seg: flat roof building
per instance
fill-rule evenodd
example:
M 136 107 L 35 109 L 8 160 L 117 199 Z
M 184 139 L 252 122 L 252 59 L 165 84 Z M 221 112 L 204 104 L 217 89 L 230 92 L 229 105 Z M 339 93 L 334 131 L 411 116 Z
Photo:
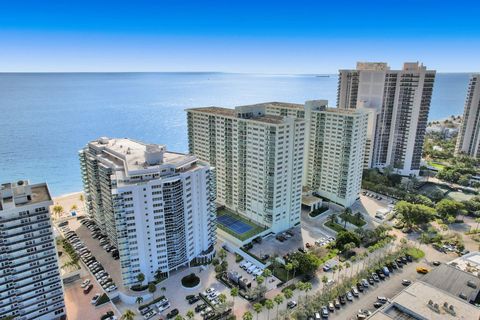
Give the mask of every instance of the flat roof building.
M 79 152 L 88 213 L 108 238 L 111 244 L 118 248 L 124 287 L 137 283 L 137 275 L 142 272 L 148 282 L 162 276 L 168 276 L 170 272 L 193 261 L 206 262 L 213 256 L 216 239 L 215 226 L 215 180 L 214 168 L 191 155 L 167 151 L 165 145 L 148 144 L 130 139 L 102 138 L 91 142 Z
M 358 62 L 356 70 L 339 70 L 339 78 L 337 98 L 337 107 L 343 109 L 363 109 L 370 112 L 365 155 L 365 168 L 383 168 L 387 166 L 392 166 L 396 172 L 402 175 L 419 174 L 421 158 L 435 76 L 435 72 L 418 63 L 405 63 L 402 70 L 391 70 L 386 63 L 376 62 Z
M 65 308 L 63 294 L 63 288 L 59 270 L 58 259 L 50 217 L 49 208 L 53 203 L 46 183 L 32 184 L 25 180 L 12 183 L 5 183 L 0 186 L 0 265 L 1 269 L 0 278 L 0 319 L 10 316 L 18 320 L 45 320 L 60 319 L 65 317 Z
M 469 303 L 445 291 L 441 290 L 430 284 L 421 281 L 417 281 L 402 291 L 383 307 L 372 314 L 368 319 L 375 320 L 443 320 L 476 320 L 480 319 L 480 309 Z
M 283 231 L 300 223 L 302 183 L 303 152 L 305 135 L 305 121 L 299 117 L 267 114 L 266 109 L 270 103 L 245 106 L 239 106 L 234 109 L 210 107 L 187 109 L 189 147 L 189 151 L 216 168 L 217 202 L 245 218 L 275 233 Z
M 457 140 L 455 152 L 456 155 L 463 154 L 476 158 L 480 157 L 480 74 L 473 74 L 470 80 L 466 98 L 464 108 L 464 112 Z

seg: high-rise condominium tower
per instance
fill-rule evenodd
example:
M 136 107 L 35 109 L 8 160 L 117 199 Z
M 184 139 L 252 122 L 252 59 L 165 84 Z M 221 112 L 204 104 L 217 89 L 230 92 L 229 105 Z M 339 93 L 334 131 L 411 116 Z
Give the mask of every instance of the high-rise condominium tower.
M 49 206 L 53 204 L 48 188 L 45 183 L 31 185 L 26 181 L 19 181 L 15 183 L 7 183 L 0 185 L 0 306 L 0 319 L 9 318 L 20 320 L 27 320 L 31 319 L 42 320 L 60 319 L 65 316 L 65 308 L 63 296 L 63 289 L 59 271 L 58 260 L 52 226 L 50 221 Z
M 347 207 L 351 206 L 358 198 L 361 186 L 363 163 L 367 132 L 368 112 L 362 110 L 327 108 L 327 100 L 318 100 L 314 101 L 307 101 L 305 105 L 271 103 L 266 106 L 267 114 L 294 116 L 304 118 L 306 122 L 303 185 L 321 196 L 341 205 Z
M 471 77 L 467 94 L 462 122 L 457 139 L 457 142 L 455 151 L 455 155 L 464 154 L 474 157 L 480 157 L 480 152 L 479 148 L 480 142 L 480 74 L 473 74 Z
M 418 63 L 405 63 L 402 70 L 390 70 L 386 63 L 358 63 L 356 70 L 340 70 L 337 101 L 338 107 L 344 109 L 367 109 L 370 113 L 368 129 L 365 166 L 381 168 L 391 166 L 401 175 L 419 174 L 424 139 L 436 71 L 426 69 L 423 65 Z
M 193 260 L 205 261 L 213 257 L 216 239 L 215 218 L 215 179 L 213 170 L 208 164 L 200 162 L 195 156 L 166 151 L 165 145 L 147 144 L 129 139 L 119 139 L 101 138 L 89 143 L 80 153 L 80 158 L 88 211 L 97 224 L 119 251 L 123 282 L 126 287 L 137 282 L 137 275 L 142 272 L 148 282 L 160 273 L 166 275 L 172 270 L 188 264 Z
M 298 118 L 269 115 L 265 114 L 265 103 L 232 109 L 213 107 L 187 109 L 188 125 L 189 151 L 201 159 L 209 162 L 216 168 L 217 202 L 274 232 L 279 232 L 296 225 L 300 222 L 302 184 L 302 173 L 305 121 Z

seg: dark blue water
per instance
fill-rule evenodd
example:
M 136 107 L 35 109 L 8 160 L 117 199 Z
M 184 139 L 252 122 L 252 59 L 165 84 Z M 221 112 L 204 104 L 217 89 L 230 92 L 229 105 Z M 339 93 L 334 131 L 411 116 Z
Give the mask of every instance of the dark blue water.
M 169 150 L 187 152 L 186 108 L 212 105 L 230 107 L 239 105 L 269 101 L 282 101 L 302 103 L 310 99 L 328 99 L 333 107 L 336 100 L 337 76 L 319 77 L 304 75 L 253 75 L 210 73 L 96 73 L 90 74 L 0 74 L 0 182 L 26 178 L 34 182 L 47 181 L 53 194 L 57 195 L 82 190 L 77 151 L 89 141 L 101 136 L 120 137 L 130 137 L 148 142 L 166 144 Z M 429 119 L 437 119 L 462 112 L 469 74 L 438 74 Z

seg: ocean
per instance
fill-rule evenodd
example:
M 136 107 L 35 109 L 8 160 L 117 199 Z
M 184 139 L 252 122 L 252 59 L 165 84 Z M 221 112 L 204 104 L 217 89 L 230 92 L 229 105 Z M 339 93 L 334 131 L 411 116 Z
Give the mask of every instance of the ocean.
M 301 103 L 311 99 L 328 99 L 333 107 L 336 102 L 337 76 L 238 74 L 212 73 L 62 73 L 0 74 L 0 183 L 28 178 L 32 183 L 47 181 L 54 196 L 82 190 L 78 156 L 78 151 L 89 141 L 101 136 L 118 137 L 128 137 L 152 143 L 166 144 L 168 150 L 184 152 L 188 151 L 186 116 L 184 109 L 192 107 L 211 106 L 231 107 L 248 104 L 271 101 L 280 101 Z M 470 74 L 437 74 L 429 119 L 433 120 L 463 113 L 463 106 Z

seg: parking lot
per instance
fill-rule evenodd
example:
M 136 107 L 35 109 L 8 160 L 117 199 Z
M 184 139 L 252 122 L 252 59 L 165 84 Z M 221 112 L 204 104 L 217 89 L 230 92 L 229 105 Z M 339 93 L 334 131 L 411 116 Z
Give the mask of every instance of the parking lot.
M 85 276 L 81 280 L 68 284 L 64 284 L 64 293 L 68 319 L 90 319 L 94 320 L 98 319 L 108 311 L 113 311 L 116 317 L 119 319 L 120 315 L 110 302 L 98 307 L 92 306 L 91 301 L 92 297 L 97 293 L 102 293 L 103 291 L 99 285 L 94 281 L 92 276 Z M 81 286 L 81 282 L 89 278 L 93 286 L 89 294 L 84 294 Z

